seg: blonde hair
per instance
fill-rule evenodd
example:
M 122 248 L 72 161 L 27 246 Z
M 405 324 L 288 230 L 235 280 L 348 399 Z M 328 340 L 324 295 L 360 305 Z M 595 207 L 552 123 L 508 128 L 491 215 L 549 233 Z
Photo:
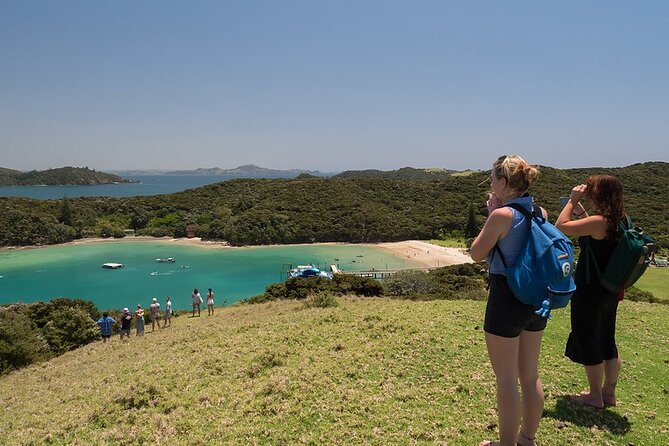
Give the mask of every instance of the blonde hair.
M 505 155 L 498 158 L 493 165 L 492 173 L 498 179 L 505 179 L 509 188 L 520 195 L 527 192 L 531 185 L 537 180 L 539 172 L 537 168 L 528 164 L 524 159 L 517 155 Z

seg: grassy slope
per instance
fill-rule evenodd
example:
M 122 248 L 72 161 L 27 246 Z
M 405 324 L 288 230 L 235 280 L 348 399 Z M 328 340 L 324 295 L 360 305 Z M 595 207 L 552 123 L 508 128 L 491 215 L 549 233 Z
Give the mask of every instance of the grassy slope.
M 485 302 L 447 301 L 420 302 L 360 299 L 342 300 L 337 308 L 307 309 L 299 302 L 282 302 L 220 309 L 215 317 L 177 318 L 172 327 L 128 342 L 95 343 L 51 361 L 0 378 L 0 443 L 13 444 L 123 445 L 128 444 L 193 445 L 226 444 L 371 444 L 376 445 L 437 444 L 470 445 L 495 436 L 494 382 L 485 351 L 481 323 Z M 668 391 L 669 338 L 667 306 L 624 302 L 619 313 L 619 342 L 624 365 L 619 385 L 619 407 L 599 411 L 571 406 L 564 397 L 586 387 L 582 370 L 562 356 L 568 325 L 568 310 L 561 310 L 549 324 L 542 354 L 541 372 L 546 392 L 546 407 L 539 434 L 540 444 L 563 445 L 652 445 L 667 444 L 669 420 Z
M 638 281 L 635 286 L 642 290 L 651 292 L 655 297 L 664 301 L 669 301 L 669 268 L 663 267 L 650 267 Z

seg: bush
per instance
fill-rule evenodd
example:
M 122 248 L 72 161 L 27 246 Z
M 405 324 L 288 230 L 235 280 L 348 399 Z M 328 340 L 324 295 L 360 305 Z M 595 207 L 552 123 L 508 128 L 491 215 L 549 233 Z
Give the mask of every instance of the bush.
M 0 308 L 0 375 L 8 372 L 28 365 L 32 363 L 49 357 L 49 350 L 48 345 L 25 312 L 15 306 Z
M 320 277 L 296 278 L 290 278 L 284 283 L 277 283 L 269 285 L 266 289 L 265 293 L 241 301 L 244 303 L 262 303 L 279 299 L 305 299 L 313 295 L 324 293 L 329 293 L 333 295 L 345 295 L 352 294 L 360 296 L 379 296 L 383 295 L 383 287 L 377 280 L 350 275 L 338 274 L 331 279 Z
M 369 278 L 345 274 L 336 274 L 332 280 L 335 287 L 335 291 L 339 294 L 343 295 L 350 294 L 354 294 L 359 296 L 374 297 L 381 296 L 384 294 L 383 285 L 377 280 Z
M 95 321 L 81 308 L 73 307 L 75 308 L 59 308 L 51 313 L 49 322 L 43 328 L 44 337 L 48 343 L 51 350 L 56 353 L 61 354 L 92 342 L 99 339 L 99 331 L 95 324 Z
M 439 291 L 439 287 L 428 273 L 423 271 L 401 271 L 385 280 L 384 284 L 385 295 L 400 297 L 414 298 L 419 295 L 430 294 L 434 294 Z

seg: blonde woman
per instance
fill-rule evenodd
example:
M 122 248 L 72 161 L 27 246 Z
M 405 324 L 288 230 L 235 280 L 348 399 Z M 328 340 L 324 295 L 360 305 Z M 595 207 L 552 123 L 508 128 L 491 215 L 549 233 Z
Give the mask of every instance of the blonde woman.
M 495 445 L 504 446 L 532 446 L 542 414 L 544 401 L 543 387 L 538 374 L 538 363 L 543 331 L 546 325 L 546 319 L 535 314 L 532 306 L 521 303 L 510 290 L 506 278 L 505 268 L 499 255 L 495 255 L 495 245 L 501 251 L 508 267 L 514 265 L 527 235 L 527 227 L 523 216 L 518 210 L 504 206 L 516 202 L 532 212 L 534 200 L 527 192 L 538 176 L 538 170 L 516 155 L 499 157 L 493 164 L 491 175 L 491 192 L 487 199 L 488 217 L 483 228 L 471 246 L 471 258 L 477 262 L 487 259 L 489 264 L 489 295 L 486 310 L 484 326 L 486 344 L 492 368 L 496 378 L 499 434 L 500 442 L 484 441 L 479 446 Z M 518 391 L 519 381 L 522 392 L 522 399 Z

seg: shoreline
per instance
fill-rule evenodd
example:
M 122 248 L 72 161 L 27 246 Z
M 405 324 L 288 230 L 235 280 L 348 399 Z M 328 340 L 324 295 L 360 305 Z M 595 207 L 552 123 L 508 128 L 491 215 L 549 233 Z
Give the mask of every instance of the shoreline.
M 99 243 L 110 243 L 126 241 L 133 242 L 161 242 L 174 243 L 211 249 L 233 249 L 248 248 L 298 246 L 310 245 L 314 246 L 323 245 L 348 245 L 363 246 L 383 249 L 399 257 L 403 257 L 423 267 L 433 268 L 465 263 L 473 263 L 471 257 L 460 248 L 448 248 L 432 244 L 427 241 L 415 240 L 410 240 L 395 242 L 367 243 L 326 242 L 302 244 L 268 245 L 231 246 L 225 241 L 207 241 L 197 237 L 193 238 L 152 237 L 148 236 L 132 236 L 119 239 L 111 238 L 87 238 L 56 245 L 5 247 L 0 248 L 0 252 L 6 252 L 18 250 L 37 249 L 58 246 L 72 246 Z

